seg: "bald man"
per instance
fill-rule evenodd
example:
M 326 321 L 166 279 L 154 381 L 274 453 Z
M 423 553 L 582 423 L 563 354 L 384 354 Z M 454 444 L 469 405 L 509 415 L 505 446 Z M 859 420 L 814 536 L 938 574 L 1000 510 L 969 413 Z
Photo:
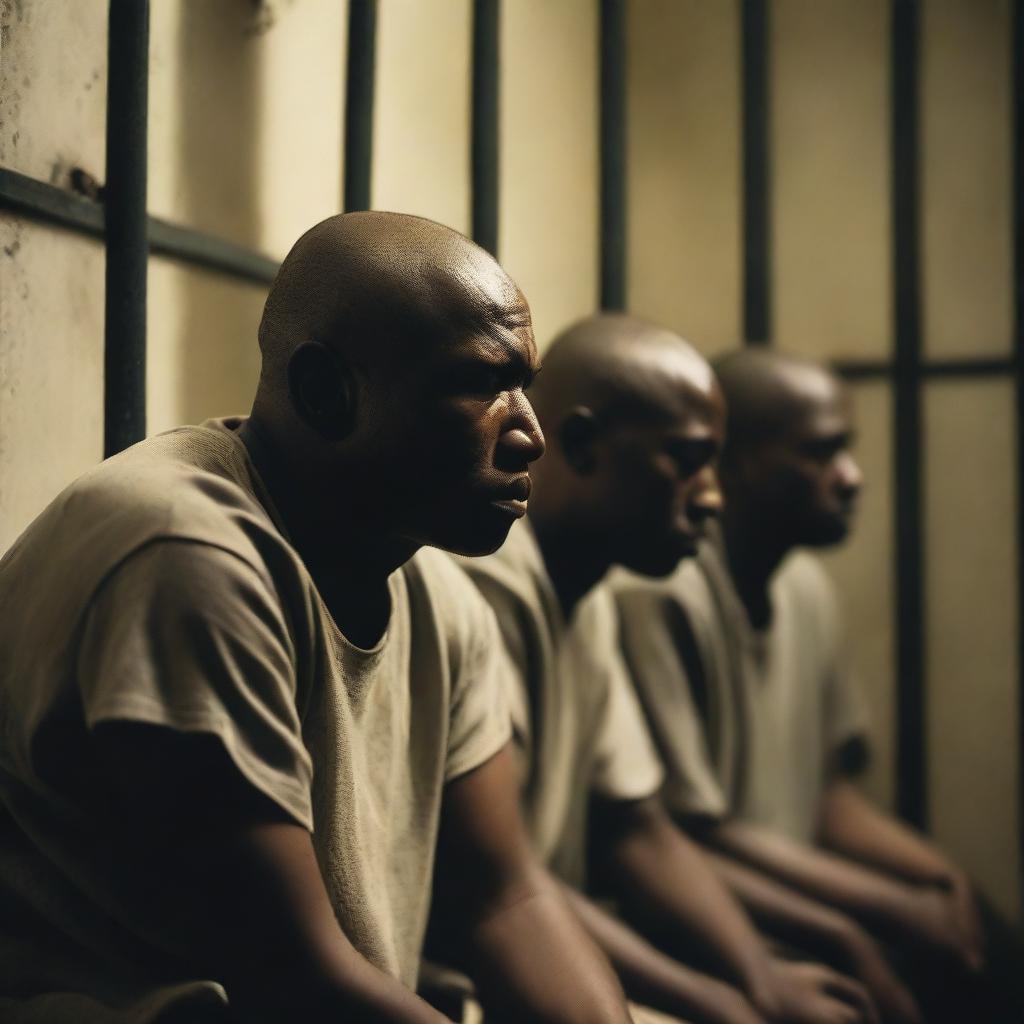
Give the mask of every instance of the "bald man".
M 821 1022 L 872 1019 L 856 986 L 823 968 L 773 962 L 746 916 L 707 867 L 699 851 L 671 822 L 654 797 L 662 774 L 618 652 L 616 610 L 601 580 L 614 564 L 657 576 L 671 572 L 681 557 L 692 555 L 704 522 L 719 509 L 714 463 L 722 437 L 725 409 L 709 364 L 681 338 L 664 328 L 625 315 L 602 315 L 579 322 L 552 343 L 530 397 L 548 440 L 548 453 L 535 469 L 529 516 L 495 555 L 462 563 L 495 610 L 515 671 L 512 713 L 522 762 L 525 813 L 536 847 L 570 892 L 574 905 L 614 963 L 630 993 L 652 1007 L 704 1022 L 804 1021 Z M 686 968 L 584 897 L 589 882 L 609 887 L 650 935 L 698 960 L 724 981 Z
M 728 355 L 715 365 L 730 410 L 720 472 L 725 502 L 720 528 L 702 545 L 698 558 L 664 581 L 617 580 L 625 653 L 667 769 L 664 797 L 677 820 L 699 831 L 717 852 L 720 871 L 765 925 L 787 938 L 836 957 L 868 984 L 888 1020 L 920 1020 L 913 998 L 890 971 L 865 926 L 895 942 L 919 948 L 949 967 L 975 972 L 982 964 L 981 929 L 967 876 L 928 841 L 873 807 L 851 781 L 865 764 L 868 719 L 843 657 L 836 598 L 821 566 L 805 549 L 826 548 L 846 538 L 863 478 L 851 452 L 853 421 L 849 392 L 833 374 L 817 364 L 760 349 Z
M 492 257 L 455 232 L 419 218 L 362 212 L 328 219 L 307 232 L 286 257 L 268 297 L 259 333 L 263 367 L 251 418 L 215 420 L 148 439 L 84 475 L 54 500 L 0 562 L 0 1014 L 5 1022 L 108 1024 L 165 1021 L 439 1022 L 443 1018 L 413 993 L 433 874 L 445 911 L 463 942 L 484 1001 L 522 1019 L 625 1024 L 628 1014 L 616 979 L 533 857 L 519 821 L 494 617 L 459 570 L 428 544 L 474 555 L 495 549 L 526 505 L 530 463 L 543 452 L 542 434 L 522 390 L 538 367 L 528 305 Z

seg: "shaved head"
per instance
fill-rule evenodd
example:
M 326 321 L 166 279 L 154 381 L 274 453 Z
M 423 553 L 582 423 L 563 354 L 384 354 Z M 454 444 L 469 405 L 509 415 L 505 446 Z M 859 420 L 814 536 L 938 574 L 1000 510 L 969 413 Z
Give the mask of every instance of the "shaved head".
M 368 211 L 332 216 L 307 231 L 287 253 L 270 291 L 258 333 L 263 362 L 256 400 L 246 429 L 254 442 L 278 453 L 302 499 L 292 518 L 319 516 L 317 547 L 334 545 L 339 523 L 363 538 L 375 537 L 389 550 L 392 567 L 423 543 L 468 553 L 491 551 L 501 543 L 514 519 L 524 514 L 530 486 L 528 465 L 543 453 L 543 439 L 524 390 L 538 363 L 529 308 L 521 292 L 490 254 L 454 230 L 417 216 Z
M 747 348 L 726 355 L 715 362 L 714 367 L 727 402 L 728 416 L 726 453 L 742 450 L 751 445 L 777 440 L 820 405 L 833 401 L 840 386 L 836 378 L 825 366 L 812 361 L 761 348 Z
M 722 480 L 726 495 L 726 519 L 758 535 L 759 542 L 778 552 L 799 545 L 828 545 L 844 538 L 849 530 L 863 478 L 850 450 L 853 439 L 853 415 L 850 395 L 841 381 L 825 365 L 768 350 L 746 348 L 721 358 L 715 366 L 728 406 L 726 440 L 722 457 Z
M 280 387 L 289 358 L 297 346 L 308 341 L 319 342 L 356 364 L 409 355 L 429 344 L 488 323 L 497 312 L 505 317 L 513 307 L 528 319 L 529 313 L 517 287 L 488 253 L 456 231 L 423 218 L 385 212 L 367 211 L 333 216 L 312 227 L 295 244 L 280 267 L 267 300 L 258 334 L 263 360 L 262 387 Z
M 722 395 L 710 365 L 691 345 L 667 328 L 625 314 L 601 314 L 578 322 L 555 339 L 545 355 L 543 368 L 529 393 L 549 443 L 549 454 L 538 466 L 534 521 L 553 579 L 579 579 L 590 584 L 615 563 L 653 576 L 671 572 L 680 558 L 692 554 L 705 520 L 717 510 L 719 501 L 713 465 L 725 430 Z M 559 571 L 557 562 L 572 562 L 576 569 Z
M 605 422 L 614 417 L 663 419 L 675 415 L 681 402 L 696 400 L 708 395 L 714 387 L 714 375 L 707 361 L 681 337 L 668 329 L 624 314 L 601 314 L 578 322 L 556 338 L 545 355 L 543 371 L 531 390 L 531 398 L 542 423 L 577 405 L 588 408 Z

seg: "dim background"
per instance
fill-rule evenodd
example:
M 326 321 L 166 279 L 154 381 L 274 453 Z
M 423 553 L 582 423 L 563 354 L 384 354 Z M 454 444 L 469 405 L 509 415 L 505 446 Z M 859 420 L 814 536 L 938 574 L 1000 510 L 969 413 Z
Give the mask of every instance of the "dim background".
M 476 126 L 498 142 L 487 197 L 497 221 L 497 254 L 529 298 L 541 348 L 563 327 L 600 307 L 602 256 L 628 310 L 675 327 L 709 355 L 751 340 L 841 362 L 855 392 L 859 419 L 858 455 L 869 480 L 854 538 L 827 561 L 846 598 L 851 656 L 873 707 L 875 754 L 867 785 L 875 798 L 926 824 L 1011 917 L 1021 904 L 1020 421 L 1019 227 L 1021 74 L 1012 43 L 1023 13 L 1011 0 L 612 0 L 352 0 L 361 6 L 359 101 L 372 129 L 359 156 L 374 208 L 416 212 L 472 234 L 474 81 L 495 84 L 498 104 Z M 354 154 L 345 152 L 351 8 L 339 0 L 152 0 L 149 55 L 148 210 L 153 216 L 279 260 L 303 229 L 340 209 Z M 51 497 L 103 454 L 104 242 L 19 210 L 0 195 L 0 550 L 4 550 Z M 76 167 L 101 184 L 105 179 L 107 4 L 101 0 L 3 0 L 0 168 L 69 190 Z M 248 408 L 258 370 L 255 334 L 266 285 L 184 259 L 152 254 L 148 262 L 147 433 Z M 901 99 L 893 13 L 905 3 L 916 23 L 910 107 Z M 499 58 L 474 72 L 474 22 L 490 10 Z M 905 138 L 894 130 L 901 101 L 917 126 Z M 917 170 L 901 178 L 900 144 L 908 144 Z M 622 91 L 601 83 L 621 57 Z M 612 50 L 613 67 L 602 64 L 602 25 Z M 613 207 L 601 216 L 602 169 Z M 602 147 L 602 111 L 613 119 Z

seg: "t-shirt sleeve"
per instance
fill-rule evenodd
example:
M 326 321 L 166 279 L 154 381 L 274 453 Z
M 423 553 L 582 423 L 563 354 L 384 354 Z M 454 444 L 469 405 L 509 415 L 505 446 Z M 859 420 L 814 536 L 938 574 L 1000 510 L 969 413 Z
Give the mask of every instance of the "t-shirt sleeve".
M 447 782 L 483 764 L 507 744 L 512 734 L 509 701 L 515 682 L 511 675 L 512 669 L 493 613 L 471 583 L 465 578 L 465 630 L 452 684 L 452 701 L 445 778 Z
M 653 585 L 635 584 L 615 588 L 624 659 L 666 772 L 662 795 L 670 811 L 676 816 L 722 818 L 730 808 L 710 755 L 704 721 L 698 704 L 697 691 L 707 693 L 713 679 L 696 680 L 694 675 L 708 675 L 714 668 L 705 663 L 691 618 L 676 599 Z
M 87 726 L 110 720 L 134 721 L 217 737 L 243 779 L 310 831 L 313 825 L 310 792 L 313 767 L 302 741 L 297 707 L 293 644 L 273 585 L 262 573 L 238 556 L 208 544 L 185 541 L 160 541 L 133 553 L 102 585 L 88 608 L 77 658 L 77 679 Z
M 828 767 L 841 769 L 843 755 L 853 743 L 858 746 L 853 762 L 862 766 L 869 753 L 869 714 L 866 702 L 853 673 L 848 667 L 837 665 L 827 679 L 823 705 L 824 715 L 823 731 L 825 752 Z
M 867 705 L 850 665 L 843 634 L 840 601 L 831 582 L 821 567 L 815 564 L 815 586 L 808 587 L 822 647 L 821 655 L 824 672 L 824 691 L 822 699 L 822 725 L 823 747 L 827 766 L 835 767 L 839 756 L 847 746 L 856 741 L 865 757 L 868 749 L 869 714 Z
M 595 664 L 605 679 L 605 696 L 596 734 L 591 790 L 597 795 L 614 800 L 640 799 L 654 794 L 663 783 L 663 769 L 652 742 L 618 645 L 618 618 L 610 595 L 598 592 L 587 599 L 593 601 L 591 623 Z

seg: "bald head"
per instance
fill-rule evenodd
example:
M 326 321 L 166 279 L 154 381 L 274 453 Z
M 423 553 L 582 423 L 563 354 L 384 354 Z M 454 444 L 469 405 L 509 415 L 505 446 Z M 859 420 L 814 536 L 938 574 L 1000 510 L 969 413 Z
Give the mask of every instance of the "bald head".
M 706 401 L 714 388 L 714 375 L 707 361 L 681 337 L 666 328 L 623 314 L 602 314 L 579 321 L 556 338 L 545 355 L 544 368 L 531 390 L 531 398 L 543 425 L 577 406 L 589 409 L 604 422 L 614 418 L 665 419 L 677 415 L 681 403 Z
M 519 290 L 489 254 L 456 231 L 425 219 L 401 214 L 367 211 L 333 216 L 314 226 L 296 242 L 279 269 L 266 303 L 259 333 L 263 364 L 262 386 L 280 387 L 291 352 L 304 342 L 317 341 L 357 364 L 402 355 L 463 330 L 475 329 L 501 311 L 520 308 L 529 317 Z
M 728 413 L 726 453 L 740 451 L 751 445 L 779 440 L 817 408 L 835 401 L 840 385 L 834 375 L 825 367 L 815 362 L 761 348 L 747 348 L 729 354 L 715 361 L 714 367 L 726 399 Z
M 826 366 L 763 349 L 747 349 L 726 356 L 714 364 L 728 405 L 727 435 L 721 463 L 727 521 L 735 532 L 750 531 L 760 543 L 777 554 L 799 545 L 829 545 L 844 538 L 850 527 L 862 481 L 861 472 L 850 450 L 853 437 L 853 416 L 850 396 L 840 380 Z
M 721 393 L 708 362 L 678 335 L 663 327 L 622 314 L 601 314 L 575 324 L 552 342 L 529 395 L 548 440 L 548 455 L 538 463 L 531 517 L 560 596 L 590 585 L 615 563 L 645 574 L 662 575 L 672 570 L 680 558 L 692 554 L 704 521 L 717 510 L 719 501 L 713 463 L 722 439 L 724 422 Z

